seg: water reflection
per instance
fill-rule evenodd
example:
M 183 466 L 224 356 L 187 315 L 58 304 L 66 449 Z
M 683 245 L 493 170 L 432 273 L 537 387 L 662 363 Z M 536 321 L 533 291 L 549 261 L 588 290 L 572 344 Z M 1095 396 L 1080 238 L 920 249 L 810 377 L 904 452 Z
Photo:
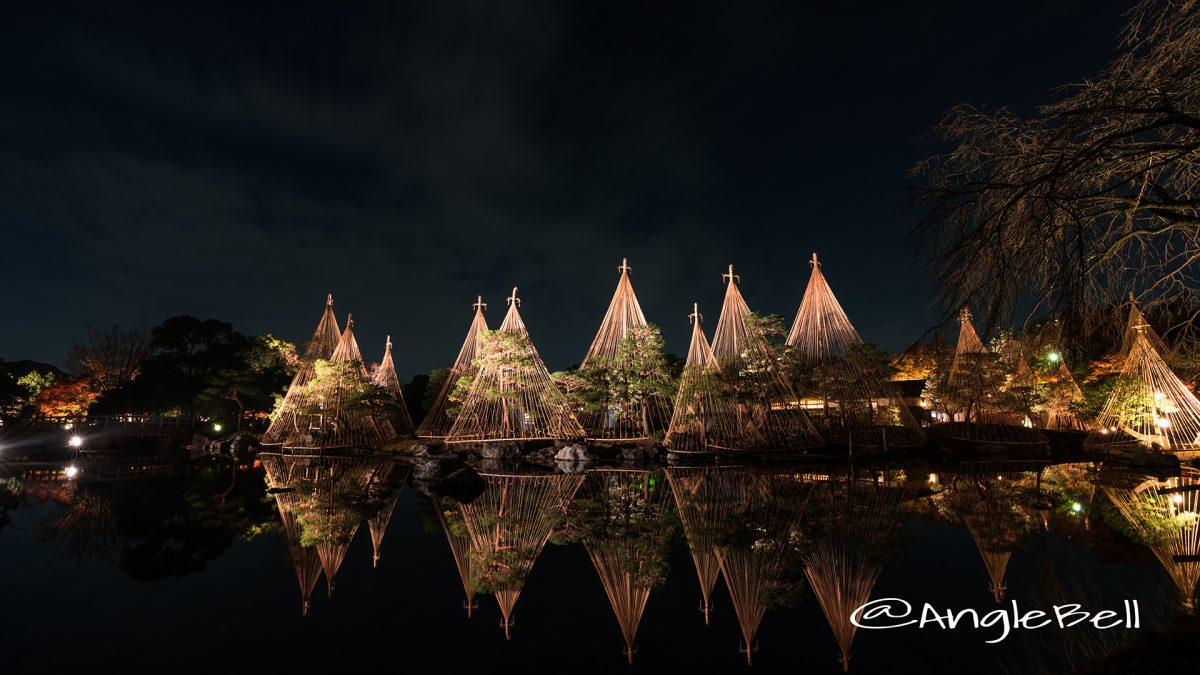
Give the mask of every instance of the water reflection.
M 311 595 L 321 575 L 326 579 L 327 595 L 332 596 L 336 577 L 355 534 L 364 520 L 368 522 L 374 550 L 373 564 L 377 564 L 384 535 L 401 486 L 408 470 L 389 459 L 369 456 L 343 456 L 263 453 L 260 458 L 266 473 L 270 493 L 274 495 L 281 523 L 301 592 L 301 613 L 306 614 L 309 608 Z
M 485 486 L 482 494 L 471 502 L 459 504 L 460 514 L 470 539 L 471 573 L 475 590 L 493 594 L 500 606 L 505 637 L 510 637 L 514 608 L 530 572 L 555 528 L 560 525 L 575 494 L 584 480 L 585 475 L 481 473 Z
M 1110 469 L 1101 472 L 1100 480 L 1105 492 L 1136 532 L 1142 543 L 1149 547 L 1165 569 L 1178 591 L 1180 603 L 1189 611 L 1194 610 L 1197 583 L 1200 578 L 1200 478 L 1200 472 L 1186 467 L 1182 475 L 1161 479 L 1124 469 Z
M 1179 476 L 1151 476 L 1140 470 L 1087 463 L 1055 466 L 997 461 L 950 464 L 743 466 L 596 467 L 572 475 L 529 464 L 482 463 L 474 472 L 459 461 L 452 470 L 470 473 L 472 489 L 441 491 L 426 480 L 413 480 L 421 492 L 405 492 L 413 465 L 387 456 L 263 453 L 268 497 L 255 467 L 220 464 L 154 479 L 70 481 L 42 471 L 0 479 L 0 505 L 5 519 L 20 518 L 24 509 L 44 510 L 32 524 L 34 540 L 61 559 L 113 561 L 133 579 L 151 580 L 197 573 L 237 541 L 278 530 L 290 563 L 277 568 L 286 593 L 273 602 L 294 613 L 293 573 L 304 615 L 322 578 L 332 596 L 338 575 L 368 575 L 387 598 L 441 611 L 442 598 L 462 604 L 470 618 L 485 593 L 496 597 L 505 638 L 511 634 L 519 600 L 549 542 L 574 547 L 548 555 L 534 584 L 560 602 L 592 603 L 574 588 L 596 590 L 590 613 L 573 615 L 581 629 L 575 641 L 594 640 L 603 664 L 681 658 L 674 634 L 711 643 L 694 649 L 762 666 L 803 653 L 813 668 L 878 669 L 881 651 L 898 645 L 892 635 L 859 632 L 849 618 L 855 609 L 882 595 L 919 601 L 946 592 L 961 610 L 975 606 L 957 594 L 985 588 L 996 601 L 1018 600 L 1023 608 L 1075 602 L 1110 608 L 1115 579 L 1139 578 L 1136 594 L 1147 617 L 1152 613 L 1154 577 L 1171 578 L 1180 605 L 1191 611 L 1200 570 L 1200 472 L 1186 467 Z M 1028 665 L 1051 671 L 1103 658 L 1139 632 L 1097 634 L 1088 627 L 1029 635 Z M 429 501 L 434 552 L 424 556 L 397 515 L 416 500 Z M 410 583 L 429 559 L 445 566 L 446 585 Z M 557 617 L 544 610 L 530 617 L 530 631 L 545 639 Z M 374 599 L 374 592 L 357 592 L 340 601 L 351 607 Z M 914 631 L 907 636 L 928 645 L 951 639 Z M 324 631 L 330 626 L 311 616 L 299 625 Z M 29 522 L 0 531 L 4 542 Z M 583 569 L 567 570 L 570 549 Z M 368 537 L 371 562 L 378 572 L 365 570 Z M 933 537 L 921 527 L 943 522 Z M 450 584 L 449 562 L 456 566 L 457 582 Z M 471 627 L 451 631 L 463 640 Z M 934 580 L 921 577 L 932 564 Z

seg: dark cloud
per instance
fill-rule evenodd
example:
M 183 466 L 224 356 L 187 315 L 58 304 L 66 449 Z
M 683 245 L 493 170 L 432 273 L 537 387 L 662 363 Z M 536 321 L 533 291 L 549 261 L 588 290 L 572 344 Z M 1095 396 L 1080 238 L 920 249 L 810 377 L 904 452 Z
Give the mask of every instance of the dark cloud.
M 334 291 L 339 314 L 354 311 L 366 354 L 380 352 L 384 333 L 392 333 L 402 373 L 425 371 L 453 357 L 477 293 L 484 293 L 497 324 L 509 289 L 521 286 L 527 323 L 552 368 L 566 366 L 582 356 L 614 286 L 617 262 L 628 255 L 644 308 L 677 353 L 685 350 L 689 304 L 697 300 L 715 322 L 725 264 L 737 264 L 751 308 L 791 315 L 802 293 L 810 251 L 820 251 L 835 290 L 866 337 L 900 348 L 940 317 L 929 308 L 929 274 L 901 241 L 914 216 L 895 207 L 906 168 L 932 149 L 912 142 L 957 100 L 1029 109 L 1056 85 L 1093 74 L 1110 58 L 1124 5 L 1075 1 L 1044 7 L 1034 2 L 987 6 L 945 1 L 921 5 L 813 7 L 811 3 L 629 3 L 485 2 L 383 3 L 351 9 L 336 3 L 25 6 L 7 23 L 0 46 L 7 92 L 0 108 L 0 204 L 10 308 L 19 318 L 0 336 L 0 355 L 60 362 L 70 337 L 86 323 L 154 324 L 177 312 L 232 320 L 239 329 L 304 340 L 318 317 L 325 291 Z

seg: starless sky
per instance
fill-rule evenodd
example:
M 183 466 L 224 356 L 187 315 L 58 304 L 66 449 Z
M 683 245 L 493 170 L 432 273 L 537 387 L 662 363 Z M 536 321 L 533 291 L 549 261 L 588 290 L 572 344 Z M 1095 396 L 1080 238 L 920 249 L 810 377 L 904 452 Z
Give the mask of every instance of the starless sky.
M 939 148 L 917 141 L 957 101 L 1030 112 L 1059 85 L 1093 76 L 1113 58 L 1127 3 L 1092 0 L 892 3 L 748 2 L 437 2 L 319 3 L 19 3 L 6 8 L 0 35 L 0 245 L 8 321 L 0 333 L 0 357 L 61 363 L 70 339 L 89 323 L 152 326 L 177 313 L 231 321 L 237 330 L 303 341 L 311 335 L 330 291 L 341 323 L 353 311 L 363 354 L 377 360 L 390 332 L 401 377 L 449 364 L 463 340 L 477 292 L 489 303 L 488 322 L 499 325 L 511 286 L 518 285 L 530 334 L 552 370 L 579 362 L 601 320 L 625 256 L 647 319 L 662 326 L 670 351 L 686 353 L 691 302 L 698 301 L 711 335 L 724 291 L 720 275 L 732 261 L 751 309 L 793 317 L 808 277 L 810 252 L 818 251 L 833 289 L 864 338 L 899 350 L 939 320 L 926 261 L 902 241 L 918 215 L 897 205 L 910 165 Z

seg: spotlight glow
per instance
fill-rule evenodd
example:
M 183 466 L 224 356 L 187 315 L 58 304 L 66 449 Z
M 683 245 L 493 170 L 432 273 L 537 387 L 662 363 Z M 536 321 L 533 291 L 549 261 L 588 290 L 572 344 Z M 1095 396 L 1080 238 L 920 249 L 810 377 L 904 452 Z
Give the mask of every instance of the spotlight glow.
M 213 430 L 219 433 L 222 429 L 222 425 L 218 423 L 214 423 L 213 426 Z
M 1047 355 L 1047 360 L 1051 362 L 1051 363 L 1055 363 L 1059 362 L 1060 358 L 1060 353 L 1051 351 Z
M 69 439 L 68 443 L 70 447 L 78 448 L 83 445 L 83 441 L 82 436 L 74 435 Z
M 74 479 L 78 475 L 79 471 L 77 467 L 73 465 L 69 465 L 64 471 L 65 475 L 67 479 Z
M 1082 504 L 1077 501 L 1072 504 L 1071 508 L 1074 513 L 1078 513 L 1082 511 Z

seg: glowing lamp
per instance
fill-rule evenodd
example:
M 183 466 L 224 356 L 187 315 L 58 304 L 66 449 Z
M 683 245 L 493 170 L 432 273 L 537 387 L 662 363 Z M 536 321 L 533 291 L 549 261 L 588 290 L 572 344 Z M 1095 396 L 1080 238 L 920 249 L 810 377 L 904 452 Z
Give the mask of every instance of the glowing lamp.
M 933 483 L 931 484 L 936 484 L 938 480 L 937 474 L 935 473 L 930 473 L 928 477 L 928 482 Z
M 1082 511 L 1082 504 L 1077 501 L 1072 504 L 1071 508 L 1074 513 L 1078 513 Z
M 1170 427 L 1170 422 L 1166 417 L 1155 418 L 1155 423 L 1160 429 L 1165 429 Z
M 69 447 L 79 448 L 83 445 L 83 441 L 82 437 L 77 435 L 73 435 L 68 442 Z
M 73 465 L 69 465 L 64 471 L 65 475 L 67 479 L 74 479 L 78 475 L 79 471 L 77 467 Z
M 1179 504 L 1183 502 L 1183 496 L 1180 494 L 1176 494 L 1172 496 L 1172 500 L 1175 504 Z
M 213 426 L 213 430 L 219 433 L 222 429 L 222 425 L 218 423 L 214 423 Z
M 1162 400 L 1165 398 L 1165 394 L 1162 392 L 1155 392 L 1153 396 L 1155 400 Z
M 1046 359 L 1052 363 L 1056 363 L 1060 361 L 1060 353 L 1051 351 L 1047 355 Z

